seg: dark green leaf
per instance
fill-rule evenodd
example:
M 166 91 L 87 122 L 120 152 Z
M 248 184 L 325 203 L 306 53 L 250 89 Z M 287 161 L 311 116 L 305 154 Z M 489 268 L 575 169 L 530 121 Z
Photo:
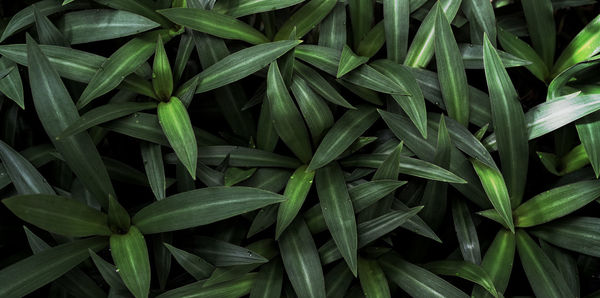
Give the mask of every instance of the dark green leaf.
M 449 276 L 457 276 L 466 280 L 471 281 L 483 287 L 495 297 L 499 297 L 491 277 L 481 266 L 465 261 L 456 261 L 446 260 L 444 261 L 439 261 L 425 264 L 424 268 L 434 273 Z
M 136 213 L 131 221 L 145 233 L 156 233 L 184 229 L 204 225 L 241 214 L 278 202 L 284 201 L 285 197 L 271 192 L 245 187 L 209 187 L 177 194 L 151 204 Z
M 305 35 L 324 19 L 334 7 L 338 1 L 334 0 L 310 0 L 310 2 L 306 3 L 291 16 L 286 21 L 280 28 L 274 38 L 275 41 L 288 39 L 292 31 L 296 31 L 297 38 L 301 38 Z

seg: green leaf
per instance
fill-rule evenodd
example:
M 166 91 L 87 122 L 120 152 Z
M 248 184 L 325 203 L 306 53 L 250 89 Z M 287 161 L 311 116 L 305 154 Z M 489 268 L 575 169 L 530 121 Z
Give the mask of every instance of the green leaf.
M 279 140 L 279 137 L 274 127 L 272 118 L 270 110 L 270 105 L 267 98 L 265 94 L 261 95 L 263 102 L 262 102 L 257 126 L 257 130 L 256 137 L 257 135 L 256 144 L 257 148 L 269 152 L 273 152 Z
M 295 291 L 299 297 L 325 297 L 325 289 L 324 278 L 320 260 L 314 241 L 303 219 L 297 218 L 286 230 L 279 239 L 279 247 L 285 270 L 290 281 Z
M 398 285 L 403 290 L 410 295 L 414 297 L 459 297 L 463 298 L 469 296 L 451 284 L 423 268 L 408 262 L 404 260 L 396 254 L 391 253 L 386 255 L 379 261 L 388 278 Z
M 7 75 L 0 79 L 0 92 L 12 100 L 23 109 L 25 108 L 24 101 L 24 94 L 23 87 L 19 71 L 10 71 Z M 12 61 L 6 57 L 0 57 L 0 68 L 5 69 L 10 69 L 17 70 L 17 66 L 15 62 Z
M 332 113 L 325 101 L 323 101 L 321 97 L 313 91 L 305 80 L 298 76 L 294 76 L 291 87 L 290 87 L 300 110 L 310 131 L 312 138 L 314 144 L 318 144 L 321 140 L 329 128 L 333 125 L 334 121 Z
M 340 3 L 338 2 L 328 16 L 323 19 L 319 26 L 319 36 L 318 45 L 335 49 L 342 50 L 343 46 L 347 43 L 346 16 L 346 3 Z
M 217 267 L 221 267 L 245 265 L 251 264 L 264 263 L 268 262 L 268 259 L 253 251 L 247 248 L 241 247 L 227 242 L 212 238 L 200 236 L 194 237 L 194 241 L 200 245 L 194 249 L 196 252 L 205 259 Z
M 383 46 L 386 40 L 385 37 L 385 33 L 384 22 L 380 21 L 370 30 L 360 42 L 356 50 L 357 54 L 369 58 L 375 56 Z
M 463 62 L 465 69 L 484 69 L 483 46 L 476 44 L 467 44 L 463 43 L 458 45 L 462 56 Z M 497 52 L 505 68 L 511 67 L 528 66 L 532 65 L 532 62 L 518 57 L 513 55 L 506 52 L 497 50 Z
M 229 166 L 252 168 L 253 167 L 280 167 L 294 169 L 298 168 L 301 164 L 297 159 L 257 149 L 233 146 L 208 146 L 204 147 L 199 147 L 198 155 L 199 161 L 207 165 L 216 166 L 220 165 L 225 158 L 229 155 Z M 166 161 L 170 163 L 175 163 L 177 159 L 173 159 L 172 156 L 166 155 Z
M 199 256 L 193 254 L 177 248 L 167 243 L 163 243 L 164 245 L 179 264 L 191 275 L 197 280 L 203 280 L 210 276 L 210 275 L 214 270 L 214 266 L 207 262 Z
M 158 103 L 158 116 L 160 124 L 170 144 L 173 148 L 178 158 L 189 172 L 194 180 L 196 176 L 196 169 L 198 154 L 196 140 L 188 113 L 185 107 L 177 97 L 171 97 L 170 101 Z
M 448 17 L 443 11 L 439 3 L 436 8 L 435 31 L 435 54 L 439 77 L 439 81 L 444 102 L 449 116 L 461 124 L 467 127 L 469 120 L 469 93 L 467 80 L 463 62 L 455 39 L 448 21 Z
M 316 186 L 324 219 L 335 243 L 354 275 L 356 276 L 358 263 L 357 258 L 357 249 L 358 241 L 356 221 L 352 204 L 346 185 L 342 171 L 338 164 L 334 162 L 318 170 L 316 174 Z
M 259 272 L 250 294 L 250 298 L 277 298 L 281 297 L 281 293 L 283 282 L 283 268 L 282 261 L 278 258 L 262 266 Z
M 132 73 L 148 60 L 155 50 L 156 45 L 155 41 L 159 35 L 163 35 L 164 40 L 167 41 L 171 38 L 167 31 L 163 30 L 156 30 L 132 39 L 123 45 L 108 58 L 95 73 L 82 93 L 77 103 L 78 108 L 82 108 L 88 104 L 93 100 L 111 91 L 115 88 L 123 81 L 125 77 Z
M 530 38 L 534 48 L 541 57 L 547 66 L 550 67 L 554 64 L 554 56 L 556 45 L 556 31 L 554 19 L 554 13 L 551 0 L 523 0 L 521 2 L 529 33 Z
M 345 75 L 342 79 L 343 80 L 357 86 L 366 88 L 374 91 L 391 94 L 408 95 L 402 86 L 399 85 L 394 81 L 374 69 L 365 63 L 364 65 Z M 297 58 L 306 62 L 334 76 L 336 76 L 340 60 L 341 52 L 334 49 L 313 45 L 300 45 L 295 52 Z
M 481 265 L 490 276 L 497 291 L 500 293 L 504 292 L 508 284 L 512 270 L 515 250 L 516 246 L 515 241 L 515 234 L 507 230 L 501 229 L 496 235 L 492 243 L 488 249 L 482 261 Z M 486 290 L 482 287 L 475 286 L 471 296 L 478 297 L 487 296 Z
M 305 0 L 258 0 L 260 1 L 252 0 L 222 0 L 216 2 L 212 10 L 216 12 L 237 18 L 258 13 L 281 9 L 298 4 Z
M 509 196 L 508 190 L 503 177 L 499 170 L 488 166 L 477 160 L 472 160 L 473 166 L 479 177 L 485 191 L 490 201 L 503 220 L 506 225 L 514 232 L 514 228 L 511 204 L 511 200 Z
M 425 68 L 429 63 L 433 56 L 434 52 L 435 24 L 436 22 L 437 6 L 441 5 L 448 22 L 452 21 L 456 15 L 462 1 L 452 0 L 445 0 L 447 1 L 436 2 L 422 22 L 408 50 L 404 65 L 412 67 Z
M 600 197 L 600 183 L 596 180 L 589 180 L 585 181 L 581 181 L 554 188 L 539 194 L 530 199 L 521 205 L 514 211 L 515 223 L 516 227 L 529 227 L 548 222 L 571 213 L 577 210 Z
M 173 77 L 170 64 L 164 46 L 163 41 L 160 35 L 158 35 L 155 52 L 153 67 L 152 84 L 155 92 L 159 99 L 163 101 L 168 101 L 173 91 Z
M 118 0 L 93 0 L 98 3 L 112 8 L 118 10 L 122 10 L 130 12 L 142 16 L 160 24 L 164 28 L 170 28 L 174 25 L 168 20 L 163 17 L 163 16 L 156 12 L 156 9 L 152 3 L 148 1 L 140 1 Z
M 284 201 L 285 197 L 271 192 L 247 187 L 209 187 L 180 193 L 153 203 L 137 212 L 131 221 L 145 234 L 164 232 L 184 229 L 204 225 L 251 211 L 272 204 Z
M 371 297 L 380 298 L 391 297 L 388 282 L 382 269 L 379 264 L 376 260 L 370 260 L 362 258 L 358 258 L 358 275 L 362 289 L 366 297 Z
M 153 144 L 146 142 L 142 142 L 140 146 L 141 146 L 141 153 L 144 164 L 146 174 L 151 188 L 157 200 L 165 199 L 166 180 L 162 154 L 161 151 L 161 146 L 157 144 Z
M 74 45 L 118 38 L 132 35 L 150 30 L 160 26 L 161 25 L 143 16 L 123 10 L 95 9 L 93 10 L 83 10 L 65 13 L 58 23 L 58 27 L 62 32 L 69 43 Z
M 399 173 L 431 180 L 453 183 L 463 184 L 467 184 L 466 180 L 458 176 L 452 172 L 434 164 L 422 160 L 403 156 L 398 157 L 399 163 Z M 386 155 L 384 154 L 366 154 L 362 155 L 355 155 L 341 161 L 341 165 L 345 167 L 360 167 L 377 168 L 384 162 Z
M 129 229 L 131 222 L 129 214 L 121 204 L 111 195 L 109 195 L 108 221 L 110 228 L 114 231 L 126 231 Z
M 278 134 L 282 140 L 302 162 L 308 162 L 312 156 L 312 150 L 310 146 L 310 141 L 307 129 L 303 122 L 302 117 L 289 93 L 281 75 L 276 61 L 270 64 L 267 79 L 267 97 L 273 124 Z
M 567 95 L 538 105 L 530 109 L 525 115 L 525 122 L 527 130 L 528 139 L 531 140 L 555 130 L 592 113 L 600 110 L 600 95 L 596 94 L 586 95 L 579 95 L 579 93 Z M 485 139 L 483 144 L 490 149 L 496 149 L 497 145 L 496 134 L 492 134 Z
M 256 273 L 249 273 L 237 278 L 215 284 L 205 285 L 205 281 L 200 281 L 183 286 L 166 292 L 156 297 L 160 298 L 198 297 L 209 298 L 232 297 L 242 297 L 249 294 L 256 279 Z
M 112 234 L 110 237 L 110 251 L 120 276 L 127 287 L 136 298 L 148 297 L 150 286 L 151 272 L 147 247 L 143 236 L 136 226 L 131 226 L 126 234 Z
M 536 227 L 529 231 L 535 236 L 554 245 L 573 251 L 597 257 L 600 255 L 600 235 L 598 227 L 600 226 L 600 219 L 593 217 L 570 217 Z
M 344 295 L 350 286 L 354 278 L 353 274 L 349 269 L 345 261 L 341 261 L 328 272 L 325 276 L 326 293 L 328 298 L 337 297 L 340 295 Z
M 46 16 L 42 15 L 35 5 L 33 7 L 34 14 L 34 18 L 36 25 L 36 29 L 40 43 L 44 44 L 62 46 L 70 46 L 63 35 L 57 28 Z
M 360 136 L 369 128 L 371 127 L 378 117 L 377 111 L 373 108 L 369 106 L 359 106 L 357 110 L 348 110 L 334 125 L 327 133 L 319 145 L 309 165 L 308 170 L 314 170 L 325 166 L 330 162 L 334 160 L 338 157 Z
M 436 274 L 451 276 L 457 276 L 461 278 L 475 283 L 483 287 L 495 297 L 499 297 L 491 277 L 489 275 L 481 266 L 465 261 L 459 261 L 445 260 L 443 261 L 438 261 L 425 264 L 424 268 Z
M 541 81 L 545 81 L 548 77 L 550 75 L 548 67 L 542 59 L 529 44 L 521 40 L 515 35 L 499 27 L 498 35 L 498 39 L 503 48 L 509 53 L 525 60 L 533 62 L 532 64 L 524 66 Z
M 116 267 L 110 263 L 106 261 L 99 256 L 92 250 L 88 249 L 91 258 L 102 277 L 111 288 L 127 290 L 120 276 L 119 275 Z
M 342 51 L 336 77 L 339 78 L 367 62 L 369 58 L 367 57 L 359 56 L 354 53 L 351 48 L 345 45 Z
M 301 38 L 305 35 L 324 19 L 334 7 L 338 1 L 335 0 L 312 0 L 305 4 L 286 20 L 274 37 L 275 41 L 288 39 L 292 31 L 296 29 L 296 34 L 297 38 Z
M 124 103 L 110 103 L 91 110 L 87 112 L 64 130 L 57 138 L 57 140 L 63 139 L 79 133 L 106 122 L 126 116 L 140 111 L 149 109 L 156 108 L 156 103 L 152 102 L 128 102 Z
M 182 94 L 193 85 L 194 80 L 198 79 L 198 89 L 196 89 L 196 93 L 206 92 L 229 84 L 246 77 L 270 64 L 270 63 L 301 43 L 301 41 L 284 40 L 276 42 L 262 44 L 247 48 L 234 53 L 222 59 L 216 63 L 205 69 L 199 74 L 182 85 L 175 94 Z
M 78 268 L 73 268 L 73 269 L 57 279 L 54 283 L 59 287 L 65 289 L 69 294 L 85 297 L 98 297 L 96 298 L 106 297 L 106 293 L 84 272 Z M 29 230 L 26 226 L 23 226 L 30 247 L 34 254 L 37 254 L 46 250 L 51 249 L 51 246 L 49 245 L 42 239 Z
M 410 96 L 405 96 L 392 94 L 392 96 L 396 102 L 400 105 L 402 109 L 409 117 L 424 138 L 427 138 L 427 112 L 423 93 L 416 80 L 410 71 L 410 69 L 406 67 L 388 60 L 378 60 L 371 63 L 371 66 L 381 73 L 393 80 L 399 85 L 404 87 L 410 94 Z
M 13 15 L 11 19 L 6 26 L 0 38 L 0 42 L 4 41 L 8 37 L 17 32 L 34 23 L 34 5 L 30 5 Z M 75 3 L 64 6 L 54 0 L 44 0 L 35 3 L 35 7 L 39 10 L 41 16 L 46 16 L 69 9 L 75 9 L 85 7 L 90 4 L 84 3 Z
M 373 1 L 349 0 L 351 1 L 347 1 L 350 14 L 351 25 L 353 36 L 352 34 L 355 49 L 360 42 L 367 34 L 373 25 L 374 21 L 374 5 Z
M 411 9 L 409 1 L 393 0 L 384 0 L 383 4 L 384 20 L 385 36 L 387 51 L 387 58 L 399 64 L 401 64 L 406 56 L 409 37 L 409 24 L 410 18 L 409 16 Z
M 539 297 L 566 297 L 573 296 L 568 286 L 563 278 L 552 262 L 544 252 L 525 231 L 518 229 L 516 235 L 516 241 L 520 259 L 529 282 L 535 295 Z
M 463 258 L 466 261 L 475 264 L 481 264 L 481 254 L 479 241 L 476 229 L 472 219 L 470 210 L 464 200 L 458 199 L 452 200 L 452 214 L 454 225 L 458 240 L 459 247 Z
M 506 71 L 501 64 L 499 56 L 485 35 L 484 38 L 484 59 L 486 78 L 490 94 L 491 107 L 494 130 L 498 138 L 498 145 L 503 173 L 506 179 L 511 201 L 516 207 L 521 202 L 524 190 L 527 175 L 528 153 L 528 146 L 525 125 L 526 121 L 519 99 L 518 95 Z
M 55 193 L 52 187 L 31 163 L 7 144 L 0 140 L 0 159 L 3 163 L 5 170 L 16 189 L 18 194 L 22 195 L 29 194 L 47 194 L 52 195 Z
M 35 194 L 28 195 L 16 196 L 2 200 L 3 204 L 16 215 L 25 221 L 50 232 L 66 236 L 79 237 L 94 235 L 110 235 L 111 233 L 107 223 L 107 218 L 106 214 L 102 213 L 75 200 L 53 195 Z
M 483 33 L 487 34 L 495 47 L 496 35 L 496 19 L 494 13 L 494 9 L 491 2 L 484 0 L 467 0 L 462 2 L 461 8 L 469 21 L 469 25 L 471 41 L 472 43 L 483 44 Z
M 87 238 L 89 239 L 78 240 L 60 245 L 46 250 L 21 260 L 9 266 L 3 268 L 0 272 L 0 296 L 7 297 L 22 297 L 53 281 L 73 268 L 89 257 L 88 250 L 98 251 L 106 246 L 106 238 L 100 237 Z
M 90 137 L 84 133 L 58 141 L 55 138 L 80 117 L 65 86 L 46 56 L 42 52 L 40 48 L 31 37 L 27 37 L 27 51 L 29 70 L 29 79 L 35 108 L 39 118 L 47 134 L 56 148 L 62 155 L 69 166 L 82 182 L 102 205 L 107 206 L 108 194 L 115 194 L 105 167 L 96 148 Z
M 564 279 L 575 297 L 581 296 L 580 293 L 580 289 L 579 270 L 577 266 L 576 259 L 572 255 L 565 251 L 559 248 L 553 246 L 542 240 L 540 240 L 540 244 L 542 249 L 555 265 L 558 270 L 561 274 Z
M 600 37 L 597 33 L 600 28 L 600 16 L 596 16 L 593 20 L 588 23 L 572 40 L 566 48 L 564 49 L 552 68 L 552 77 L 555 77 L 568 68 L 591 57 L 596 52 L 600 46 Z
M 69 48 L 49 45 L 40 45 L 41 52 L 48 57 L 50 63 L 60 76 L 74 81 L 88 83 L 101 66 L 106 62 L 106 58 L 101 56 L 86 52 Z M 28 66 L 28 58 L 26 44 L 14 44 L 10 45 L 4 45 L 0 46 L 0 54 L 21 65 Z M 139 68 L 135 73 L 143 75 Z M 129 77 L 124 80 L 129 82 Z
M 277 221 L 275 238 L 278 239 L 282 233 L 292 222 L 300 210 L 312 186 L 313 179 L 315 175 L 315 171 L 307 171 L 307 166 L 303 165 L 294 172 L 287 183 L 283 196 L 287 199 L 285 201 L 279 204 L 277 215 Z
M 245 180 L 246 180 L 252 176 L 256 170 L 256 168 L 249 169 L 245 170 L 237 168 L 231 167 L 225 171 L 224 178 L 224 185 L 227 186 L 232 186 L 237 184 Z
M 328 101 L 334 104 L 351 109 L 355 109 L 355 107 L 353 106 L 344 99 L 333 86 L 330 85 L 328 81 L 323 78 L 318 72 L 298 61 L 294 61 L 294 69 L 296 74 L 307 82 L 310 87 L 318 94 Z
M 269 42 L 269 40 L 260 32 L 249 25 L 232 17 L 224 15 L 208 10 L 196 8 L 171 8 L 157 11 L 162 15 L 173 22 L 197 31 L 216 36 L 221 38 L 241 40 L 253 44 L 259 44 Z

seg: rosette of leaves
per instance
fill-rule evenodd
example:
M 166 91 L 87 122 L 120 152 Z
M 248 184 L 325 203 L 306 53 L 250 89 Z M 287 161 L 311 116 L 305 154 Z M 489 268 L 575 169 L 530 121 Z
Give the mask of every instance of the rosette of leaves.
M 523 0 L 519 1 L 453 0 L 172 0 L 44 0 L 1 3 L 0 70 L 0 161 L 1 235 L 0 296 L 149 297 L 496 297 L 508 296 L 569 297 L 598 296 L 600 268 L 600 221 L 597 202 L 600 195 L 599 77 L 600 21 L 597 1 Z

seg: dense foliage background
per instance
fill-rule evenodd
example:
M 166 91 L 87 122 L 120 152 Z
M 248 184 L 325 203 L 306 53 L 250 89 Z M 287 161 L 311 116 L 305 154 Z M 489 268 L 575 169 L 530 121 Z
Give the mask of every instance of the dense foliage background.
M 600 104 L 600 5 L 594 0 L 172 0 L 0 1 L 0 199 L 0 297 L 155 297 L 469 297 L 600 297 L 600 291 Z

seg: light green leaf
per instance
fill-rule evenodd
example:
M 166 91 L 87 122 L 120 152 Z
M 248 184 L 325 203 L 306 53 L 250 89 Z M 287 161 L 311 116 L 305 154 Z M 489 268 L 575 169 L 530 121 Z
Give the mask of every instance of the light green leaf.
M 554 188 L 539 194 L 530 199 L 521 205 L 514 211 L 515 223 L 516 227 L 529 227 L 548 222 L 571 213 L 590 203 L 600 196 L 600 182 L 596 180 L 589 180 L 585 181 L 581 181 Z
M 279 204 L 277 215 L 277 221 L 275 238 L 278 239 L 282 233 L 292 222 L 300 210 L 312 186 L 313 179 L 315 175 L 315 171 L 307 171 L 307 166 L 303 165 L 294 172 L 287 183 L 283 196 L 287 199 L 285 201 Z
M 148 252 L 144 237 L 140 232 L 136 226 L 131 226 L 126 234 L 112 234 L 110 237 L 110 251 L 120 276 L 126 286 L 136 298 L 142 298 L 147 297 L 150 289 L 151 271 Z
M 206 285 L 204 280 L 189 284 L 166 292 L 156 297 L 159 298 L 176 298 L 185 297 L 210 298 L 233 297 L 243 297 L 249 293 L 256 279 L 256 273 L 249 273 L 233 279 L 218 283 Z
M 463 62 L 465 69 L 484 69 L 483 52 L 483 46 L 476 44 L 468 44 L 462 43 L 458 45 L 462 56 Z M 528 66 L 532 64 L 532 62 L 518 57 L 513 55 L 506 52 L 497 50 L 497 52 L 505 68 L 511 67 Z
M 196 140 L 189 116 L 185 107 L 177 97 L 171 97 L 170 101 L 159 103 L 157 111 L 159 122 L 170 144 L 173 148 L 178 158 L 183 164 L 194 180 L 195 179 L 198 154 Z
M 209 187 L 176 194 L 159 201 L 153 203 L 137 212 L 132 220 L 135 225 L 146 234 L 178 230 L 204 225 L 241 214 L 276 203 L 284 201 L 285 197 L 271 192 L 247 187 Z
M 361 56 L 355 55 L 351 48 L 345 45 L 342 51 L 336 77 L 339 78 L 363 64 L 367 62 L 369 58 Z
M 495 297 L 499 297 L 497 291 L 489 274 L 479 265 L 464 261 L 459 261 L 445 260 L 443 261 L 438 261 L 425 264 L 424 268 L 436 274 L 451 276 L 457 276 L 461 278 L 475 283 L 483 287 Z
M 500 293 L 504 292 L 508 284 L 512 270 L 515 251 L 516 247 L 515 240 L 515 234 L 510 231 L 503 229 L 501 229 L 496 235 L 492 243 L 488 249 L 482 261 L 481 265 L 492 279 L 496 290 Z M 472 292 L 472 296 L 477 297 L 488 297 L 490 296 L 483 287 L 476 286 Z
M 158 97 L 162 101 L 166 101 L 170 98 L 173 91 L 173 77 L 171 67 L 169 63 L 169 60 L 164 47 L 163 40 L 159 34 L 157 39 L 153 67 L 152 83 L 154 91 Z
M 338 2 L 329 14 L 319 25 L 319 36 L 318 45 L 335 49 L 342 50 L 343 46 L 347 44 L 346 15 L 346 3 Z
M 436 7 L 435 32 L 435 49 L 436 65 L 437 65 L 442 96 L 449 116 L 461 124 L 467 126 L 469 122 L 469 93 L 467 80 L 463 62 L 455 39 L 447 17 L 443 11 L 439 3 Z
M 486 36 L 484 36 L 484 59 L 486 78 L 490 95 L 491 107 L 494 130 L 498 138 L 498 145 L 503 173 L 507 182 L 506 185 L 509 191 L 511 202 L 517 207 L 522 199 L 527 175 L 528 153 L 528 145 L 525 126 L 526 120 L 519 99 L 518 95 L 506 71 L 502 65 L 498 55 Z M 500 215 L 504 213 L 499 211 Z
M 600 37 L 597 33 L 600 29 L 600 16 L 597 16 L 591 21 L 578 33 L 564 50 L 556 61 L 552 70 L 552 77 L 555 77 L 570 66 L 583 61 L 587 59 L 597 52 L 600 47 Z
M 472 160 L 472 164 L 480 179 L 486 193 L 495 210 L 499 213 L 506 225 L 514 232 L 513 216 L 512 215 L 511 201 L 506 184 L 502 175 L 498 169 L 490 167 L 477 160 Z

